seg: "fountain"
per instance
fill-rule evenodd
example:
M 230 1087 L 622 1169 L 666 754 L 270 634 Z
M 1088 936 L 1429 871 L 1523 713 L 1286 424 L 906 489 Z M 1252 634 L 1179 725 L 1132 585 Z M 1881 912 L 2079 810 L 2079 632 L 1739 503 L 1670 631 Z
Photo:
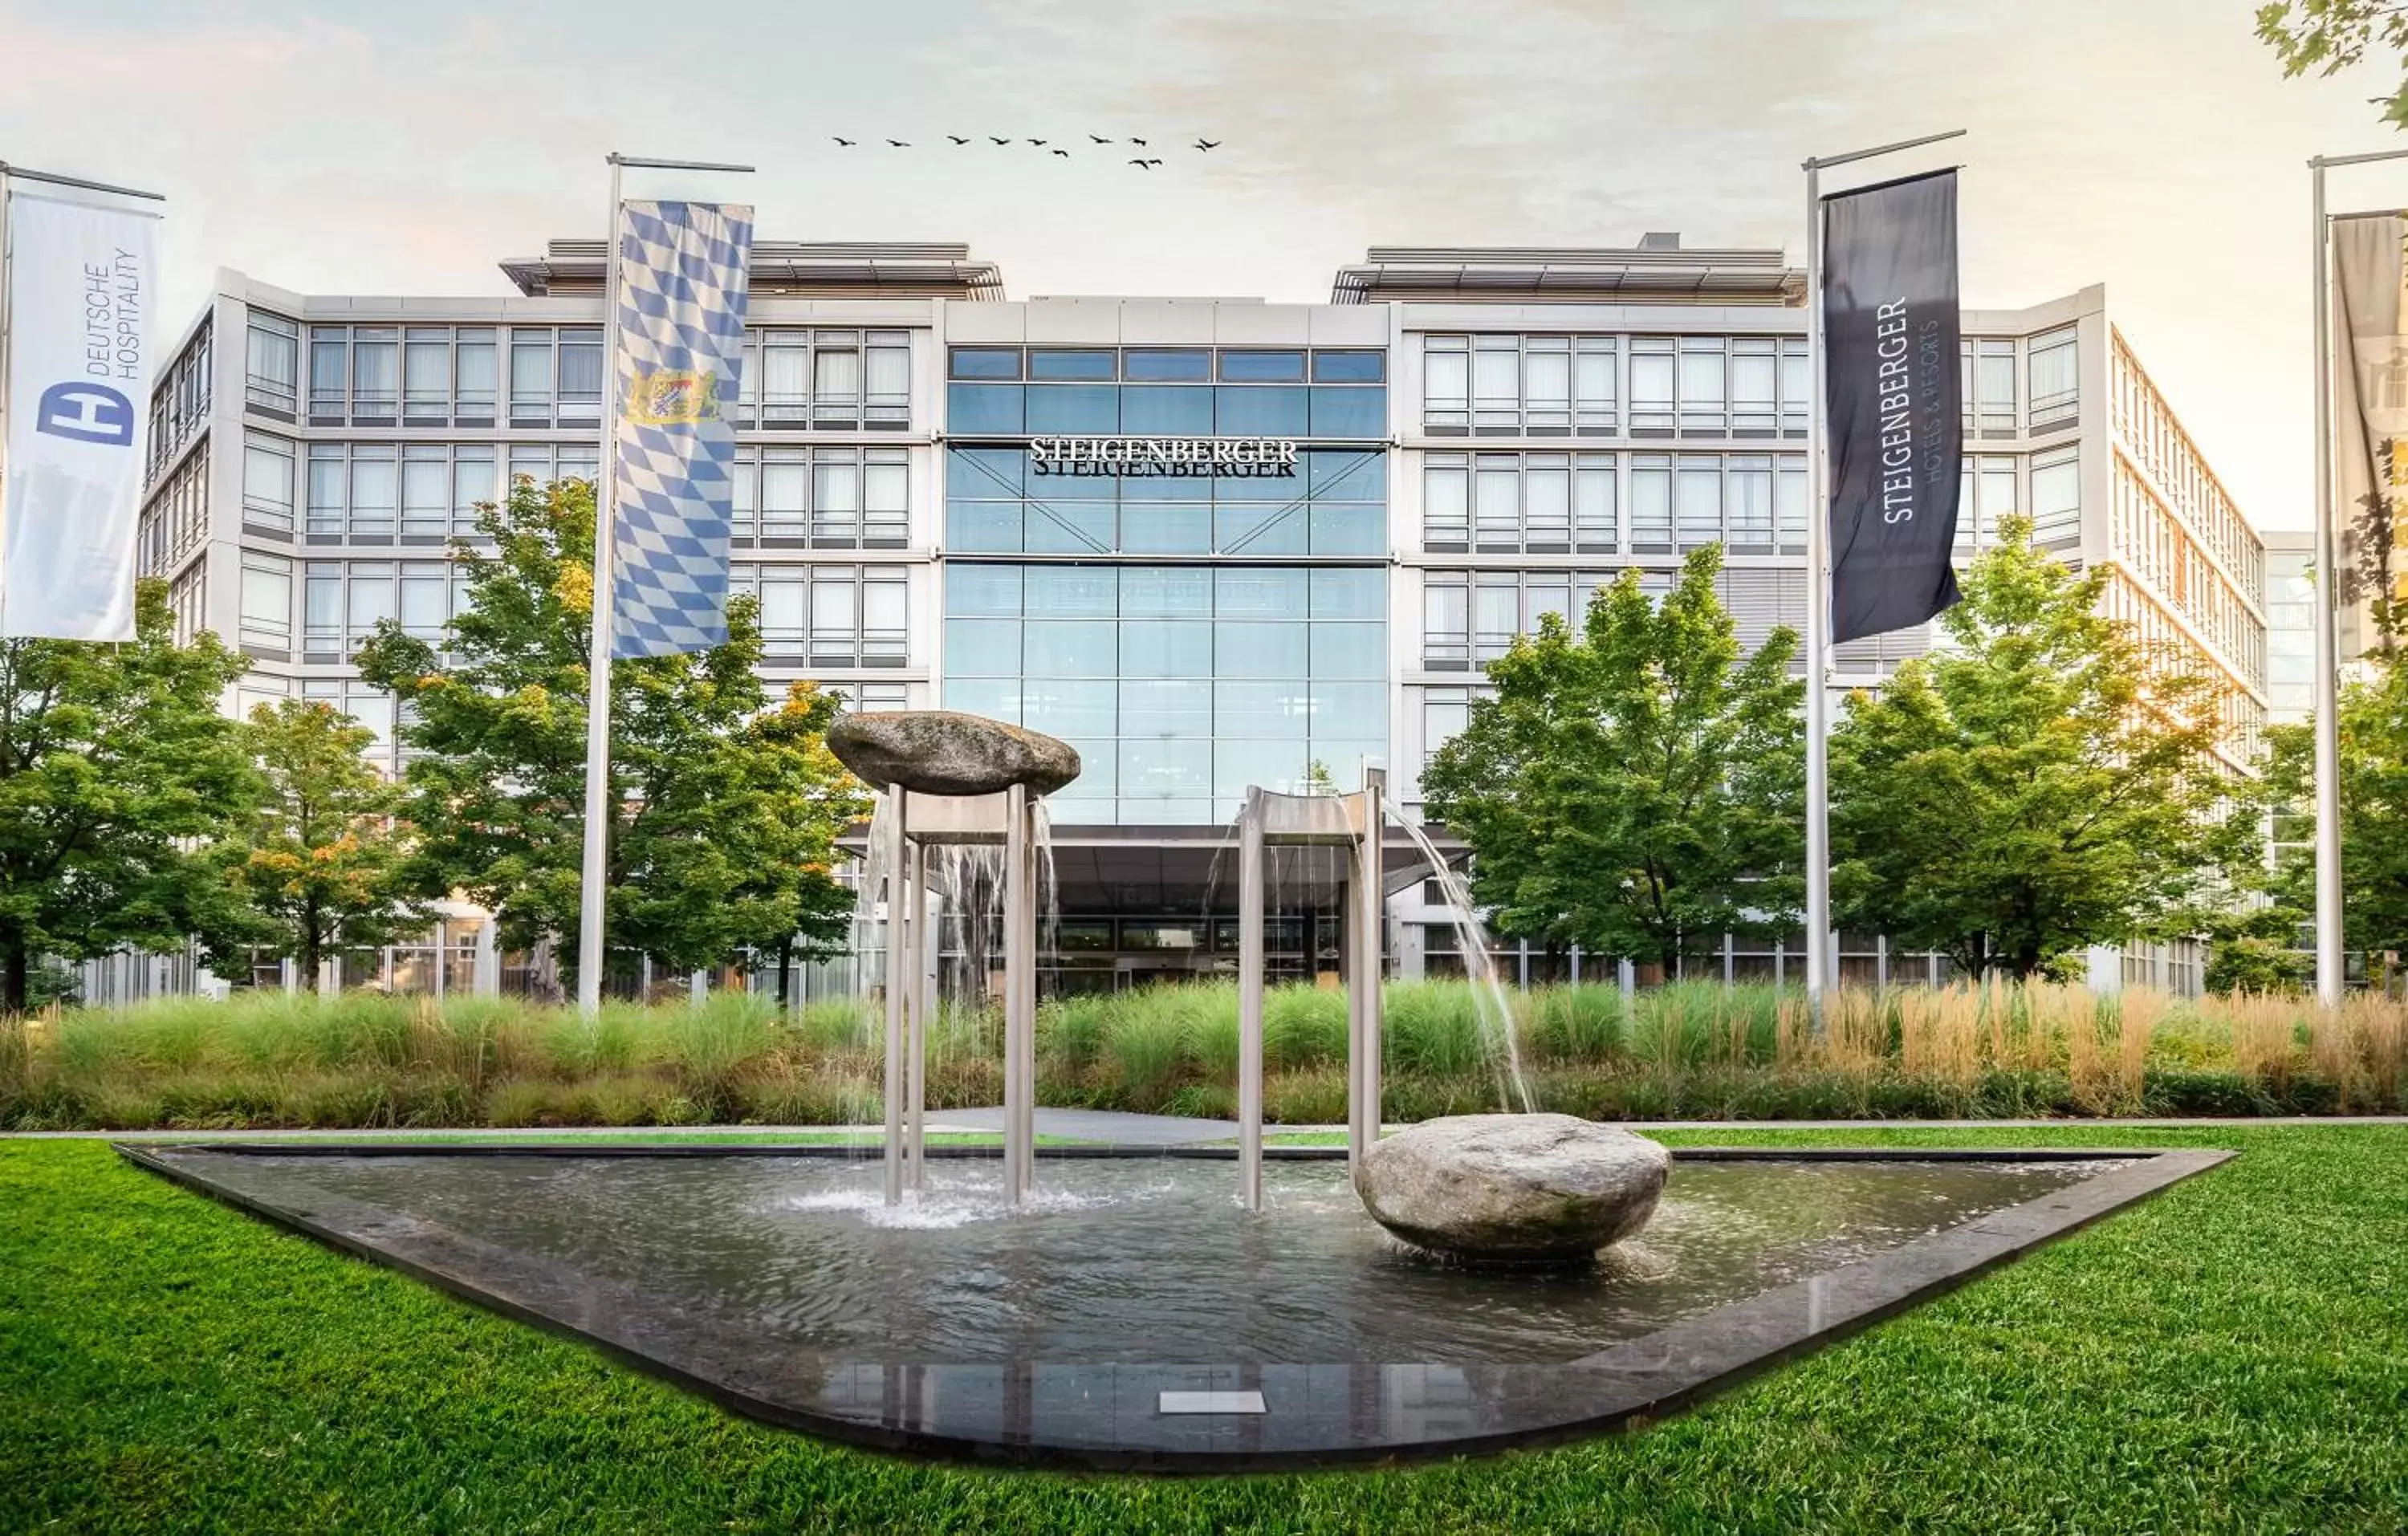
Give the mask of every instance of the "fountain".
M 1004 930 L 1004 1191 L 1013 1205 L 1027 1199 L 1035 1182 L 1037 907 L 1039 885 L 1040 798 L 1075 780 L 1082 767 L 1076 751 L 1054 738 L 975 715 L 945 711 L 899 711 L 844 715 L 826 733 L 831 753 L 882 795 L 865 881 L 865 900 L 885 885 L 889 927 L 884 1041 L 884 1191 L 890 1206 L 925 1184 L 925 1082 L 927 1038 L 936 1002 L 921 955 L 930 947 L 929 854 L 934 848 L 1001 845 Z

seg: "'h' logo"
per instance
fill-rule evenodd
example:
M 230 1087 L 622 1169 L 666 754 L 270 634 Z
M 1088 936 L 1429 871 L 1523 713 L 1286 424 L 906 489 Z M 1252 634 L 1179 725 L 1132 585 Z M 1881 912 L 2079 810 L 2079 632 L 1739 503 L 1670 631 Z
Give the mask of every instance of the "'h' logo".
M 36 418 L 36 431 L 79 440 L 114 446 L 130 446 L 134 438 L 135 414 L 127 396 L 108 386 L 86 381 L 73 381 L 49 386 L 40 397 Z

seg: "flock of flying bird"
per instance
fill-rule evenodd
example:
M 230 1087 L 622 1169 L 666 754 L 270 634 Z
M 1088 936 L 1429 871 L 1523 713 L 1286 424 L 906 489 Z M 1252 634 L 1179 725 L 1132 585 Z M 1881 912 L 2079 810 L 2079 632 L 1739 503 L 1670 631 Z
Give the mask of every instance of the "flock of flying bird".
M 1071 150 L 1054 146 L 1049 139 L 1033 137 L 1023 139 L 990 135 L 986 136 L 992 145 L 1002 147 L 1019 143 L 1048 150 L 1053 156 L 1071 157 Z M 1151 146 L 1146 138 L 1134 136 L 1117 140 L 1090 133 L 1086 136 L 1096 146 L 1111 146 L 1121 142 L 1143 151 Z M 1140 155 L 1129 159 L 1127 164 L 1149 171 L 1165 164 L 1161 158 Z M 1222 142 L 1199 137 L 1191 146 L 1199 152 L 1208 152 L 1219 147 Z M 976 143 L 975 138 L 948 134 L 944 136 L 956 149 Z M 859 141 L 831 135 L 838 148 L 857 147 Z M 910 142 L 889 137 L 884 140 L 887 146 L 897 149 L 913 148 Z

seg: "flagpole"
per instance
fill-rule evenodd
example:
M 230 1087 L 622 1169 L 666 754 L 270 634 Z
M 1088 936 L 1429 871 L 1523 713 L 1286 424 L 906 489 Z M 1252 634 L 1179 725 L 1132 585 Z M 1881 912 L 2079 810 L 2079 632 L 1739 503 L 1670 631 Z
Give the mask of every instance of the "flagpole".
M 1808 533 L 1809 581 L 1806 631 L 1806 885 L 1807 994 L 1813 1026 L 1821 1028 L 1827 989 L 1837 983 L 1836 941 L 1831 914 L 1828 816 L 1828 763 L 1830 614 L 1830 498 L 1828 453 L 1828 366 L 1824 309 L 1824 253 L 1820 172 L 1824 169 L 1962 136 L 1968 132 L 1959 128 L 1835 156 L 1808 158 L 1802 165 L 1806 179 L 1809 340 L 1813 382 L 1809 417 L 1808 452 L 1811 502 Z
M 616 445 L 620 402 L 620 255 L 618 248 L 624 167 L 737 173 L 752 173 L 752 165 L 633 157 L 613 151 L 606 157 L 609 169 L 609 205 L 603 243 L 605 275 L 604 392 L 595 499 L 596 518 L 593 568 L 592 627 L 589 650 L 588 733 L 578 961 L 578 994 L 580 1012 L 590 1017 L 599 1012 L 602 975 L 605 969 L 609 840 L 614 814 L 610 797 L 609 744 L 614 590 L 611 566 L 615 535 Z
M 2330 226 L 2326 205 L 2326 159 L 2312 157 L 2314 380 L 2315 489 L 2312 569 L 2315 675 L 2312 695 L 2314 745 L 2315 989 L 2319 1002 L 2329 1008 L 2341 1002 L 2345 983 L 2340 861 L 2338 713 L 2338 570 L 2333 496 L 2332 347 L 2330 334 Z

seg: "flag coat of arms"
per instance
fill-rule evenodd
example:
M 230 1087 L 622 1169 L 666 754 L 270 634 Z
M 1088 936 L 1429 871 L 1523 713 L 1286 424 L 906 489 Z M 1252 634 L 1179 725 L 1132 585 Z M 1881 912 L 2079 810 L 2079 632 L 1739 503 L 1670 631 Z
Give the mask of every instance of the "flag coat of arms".
M 619 338 L 614 368 L 618 408 L 614 446 L 613 596 L 612 655 L 621 660 L 708 651 L 725 640 L 735 441 L 728 411 L 738 395 L 753 211 L 747 206 L 630 201 L 622 204 L 616 243 Z

